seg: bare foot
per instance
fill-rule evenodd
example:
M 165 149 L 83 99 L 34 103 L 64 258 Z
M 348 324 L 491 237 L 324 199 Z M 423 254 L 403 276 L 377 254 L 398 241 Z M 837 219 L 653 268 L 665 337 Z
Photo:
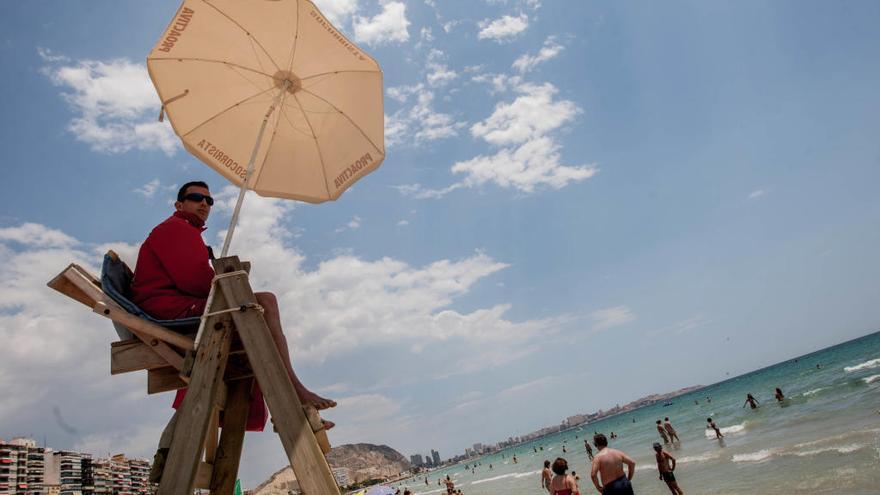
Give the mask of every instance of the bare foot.
M 322 419 L 323 428 L 325 431 L 328 430 L 332 429 L 335 425 L 335 423 L 331 421 L 325 420 Z
M 322 410 L 334 407 L 338 404 L 335 401 L 321 397 L 314 393 L 304 388 L 297 388 L 296 390 L 301 402 L 304 406 L 312 406 L 318 410 Z

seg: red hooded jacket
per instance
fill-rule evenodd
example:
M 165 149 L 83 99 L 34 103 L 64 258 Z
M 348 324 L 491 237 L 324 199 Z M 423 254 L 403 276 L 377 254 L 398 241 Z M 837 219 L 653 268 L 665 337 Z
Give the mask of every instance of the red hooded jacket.
M 141 246 L 132 283 L 132 301 L 153 317 L 159 319 L 176 319 L 203 315 L 214 275 L 209 258 L 209 251 L 201 236 L 205 225 L 197 215 L 176 211 L 173 215 L 154 228 Z M 255 384 L 252 391 L 247 426 L 247 431 L 263 431 L 268 415 L 259 386 Z M 186 393 L 186 389 L 179 389 L 172 405 L 178 409 Z
M 175 319 L 201 315 L 210 290 L 214 272 L 209 261 L 209 252 L 201 236 L 204 224 L 196 215 L 178 211 L 153 229 L 141 246 L 132 283 L 132 301 L 153 317 L 160 319 Z

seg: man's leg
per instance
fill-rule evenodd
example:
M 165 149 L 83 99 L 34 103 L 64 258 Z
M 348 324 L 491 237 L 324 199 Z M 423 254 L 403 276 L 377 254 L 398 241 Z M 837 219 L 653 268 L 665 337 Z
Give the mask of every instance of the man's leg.
M 255 292 L 256 300 L 264 309 L 264 317 L 273 339 L 280 353 L 286 367 L 292 383 L 303 405 L 311 405 L 320 410 L 336 406 L 336 402 L 332 400 L 323 398 L 307 389 L 298 379 L 293 369 L 286 339 L 283 333 L 280 318 L 280 313 L 276 297 L 273 293 L 267 292 Z

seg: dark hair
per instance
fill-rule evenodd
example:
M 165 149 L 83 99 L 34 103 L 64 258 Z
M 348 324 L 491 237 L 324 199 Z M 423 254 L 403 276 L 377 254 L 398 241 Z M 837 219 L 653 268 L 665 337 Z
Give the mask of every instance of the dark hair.
M 551 468 L 554 473 L 561 476 L 565 474 L 568 469 L 567 461 L 563 458 L 559 457 L 553 463 Z
M 658 419 L 656 422 L 658 425 L 661 424 L 661 420 Z
M 667 417 L 664 418 L 665 421 L 669 421 L 669 418 Z
M 191 181 L 184 184 L 179 190 L 177 196 L 177 201 L 184 201 L 184 197 L 188 188 L 193 186 L 202 187 L 206 189 L 209 189 L 208 185 L 202 181 Z
M 712 419 L 710 416 L 708 419 L 707 417 L 707 422 L 711 422 L 712 420 Z
M 545 460 L 544 463 L 544 467 L 546 468 L 550 467 L 550 463 L 551 464 L 549 460 Z
M 604 434 L 600 433 L 593 436 L 595 437 L 593 438 L 594 442 L 597 447 L 606 447 L 608 444 L 607 439 Z

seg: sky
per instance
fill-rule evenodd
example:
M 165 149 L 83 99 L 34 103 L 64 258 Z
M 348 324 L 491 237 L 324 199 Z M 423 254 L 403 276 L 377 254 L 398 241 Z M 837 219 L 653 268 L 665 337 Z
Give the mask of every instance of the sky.
M 492 443 L 644 395 L 717 381 L 880 330 L 880 194 L 880 96 L 880 3 L 865 1 L 612 2 L 531 0 L 325 0 L 315 2 L 340 30 L 375 57 L 383 68 L 386 160 L 336 201 L 315 205 L 248 195 L 231 251 L 253 262 L 252 286 L 277 293 L 295 368 L 306 385 L 340 402 L 323 416 L 337 423 L 330 442 L 386 444 L 407 455 L 438 449 L 444 459 L 477 442 Z M 189 180 L 206 180 L 217 199 L 204 241 L 219 248 L 236 193 L 224 179 L 185 151 L 167 123 L 158 122 L 159 102 L 145 69 L 145 59 L 179 6 L 175 1 L 34 1 L 0 5 L 0 53 L 3 63 L 0 134 L 7 178 L 0 185 L 0 438 L 27 435 L 56 448 L 151 457 L 170 410 L 171 394 L 146 396 L 146 374 L 108 375 L 108 345 L 115 337 L 109 322 L 44 286 L 72 261 L 98 274 L 102 253 L 112 247 L 134 267 L 139 244 L 153 227 L 170 215 L 177 187 Z M 271 431 L 247 435 L 240 477 L 251 488 L 285 464 L 282 447 Z

